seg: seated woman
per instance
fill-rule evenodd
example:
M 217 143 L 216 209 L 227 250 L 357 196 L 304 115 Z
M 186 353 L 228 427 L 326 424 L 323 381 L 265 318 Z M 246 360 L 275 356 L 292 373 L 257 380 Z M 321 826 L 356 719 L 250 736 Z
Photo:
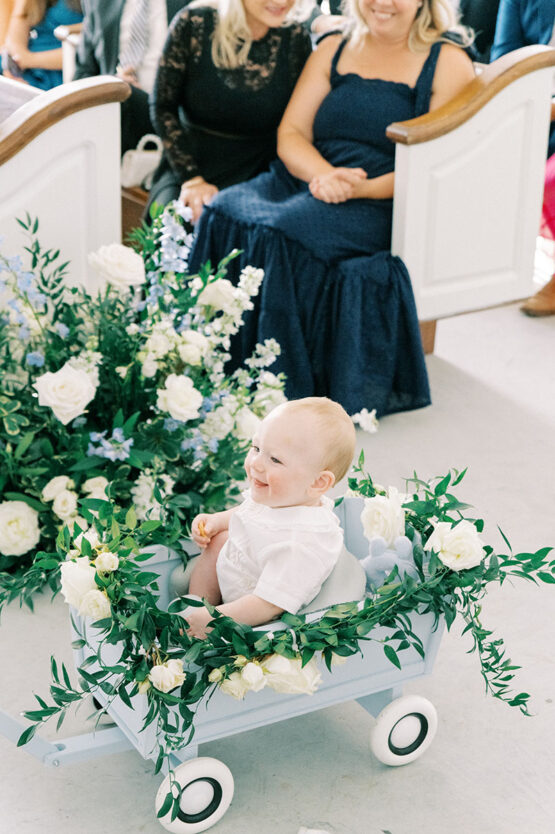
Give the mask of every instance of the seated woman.
M 80 0 L 16 0 L 9 24 L 5 44 L 5 52 L 9 55 L 8 66 L 4 66 L 4 75 L 17 78 L 33 86 L 47 90 L 62 83 L 62 49 L 54 34 L 56 27 L 63 25 L 68 26 L 81 22 L 82 17 Z
M 311 51 L 310 35 L 300 24 L 292 23 L 296 2 L 291 0 L 269 5 L 263 0 L 211 0 L 190 5 L 174 17 L 162 55 L 151 100 L 151 119 L 165 147 L 161 164 L 155 173 L 150 193 L 150 201 L 164 205 L 179 197 L 192 209 L 194 220 L 198 220 L 203 208 L 220 189 L 245 180 L 266 170 L 276 155 L 276 131 L 295 84 Z
M 501 0 L 491 55 L 492 60 L 521 47 L 534 44 L 542 44 L 555 46 L 555 0 Z M 550 239 L 555 239 L 555 105 L 552 109 L 544 194 L 542 222 L 540 234 Z M 555 273 L 548 283 L 522 305 L 521 310 L 527 315 L 534 317 L 555 315 Z
M 369 0 L 349 0 L 353 26 L 349 37 L 332 35 L 323 40 L 307 63 L 278 131 L 278 157 L 270 173 L 220 194 L 202 215 L 190 261 L 192 270 L 210 258 L 212 264 L 236 247 L 244 253 L 229 264 L 229 275 L 233 281 L 245 263 L 266 270 L 257 308 L 250 314 L 235 346 L 234 362 L 249 356 L 255 343 L 271 337 L 279 340 L 283 352 L 276 365 L 287 374 L 286 394 L 291 398 L 324 394 L 341 403 L 351 415 L 365 407 L 382 414 L 428 405 L 429 391 L 410 279 L 402 262 L 390 254 L 395 149 L 384 133 L 389 123 L 413 118 L 443 104 L 474 78 L 472 63 L 460 46 L 441 42 L 444 33 L 456 25 L 449 0 L 398 0 L 390 5 Z M 461 41 L 467 44 L 469 36 L 463 31 Z

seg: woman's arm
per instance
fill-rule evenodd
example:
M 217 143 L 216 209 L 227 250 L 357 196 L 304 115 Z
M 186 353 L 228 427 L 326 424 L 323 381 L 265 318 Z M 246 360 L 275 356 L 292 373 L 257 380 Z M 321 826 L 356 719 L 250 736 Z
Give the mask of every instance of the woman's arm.
M 316 113 L 321 103 L 330 90 L 330 73 L 331 61 L 340 41 L 340 36 L 330 36 L 323 41 L 309 58 L 299 78 L 278 129 L 278 155 L 293 175 L 307 182 L 317 175 L 329 173 L 334 167 L 325 160 L 313 145 L 313 124 Z
M 38 68 L 50 70 L 62 70 L 62 48 L 37 52 L 31 52 L 28 48 L 29 38 L 31 27 L 28 16 L 27 0 L 16 0 L 13 12 L 10 21 L 6 38 L 6 48 L 8 52 L 17 63 L 21 69 Z
M 193 23 L 186 12 L 175 17 L 170 27 L 167 39 L 162 53 L 150 102 L 150 116 L 157 133 L 162 139 L 170 166 L 183 182 L 180 198 L 193 211 L 193 222 L 197 221 L 205 204 L 209 202 L 218 191 L 216 185 L 206 182 L 194 156 L 190 134 L 179 118 L 179 109 L 183 102 L 185 86 L 187 82 L 187 64 L 191 39 L 194 34 L 191 30 Z
M 441 48 L 433 81 L 430 105 L 430 111 L 437 109 L 453 98 L 469 83 L 475 78 L 474 68 L 471 60 L 463 49 L 453 44 L 444 43 Z

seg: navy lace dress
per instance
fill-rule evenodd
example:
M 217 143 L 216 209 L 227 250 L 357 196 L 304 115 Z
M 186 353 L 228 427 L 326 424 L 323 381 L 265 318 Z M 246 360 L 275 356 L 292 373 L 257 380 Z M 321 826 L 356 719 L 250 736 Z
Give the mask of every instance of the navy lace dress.
M 213 264 L 237 247 L 243 254 L 230 263 L 228 275 L 235 282 L 242 266 L 249 264 L 266 270 L 257 303 L 233 345 L 233 364 L 238 364 L 251 354 L 256 342 L 275 337 L 281 345 L 282 353 L 271 370 L 287 373 L 287 397 L 328 396 L 342 404 L 350 414 L 375 407 L 380 415 L 429 405 L 430 395 L 414 300 L 409 276 L 402 260 L 391 255 L 392 200 L 352 200 L 339 204 L 327 204 L 312 197 L 306 183 L 290 175 L 283 164 L 277 160 L 269 171 L 248 182 L 223 190 L 202 215 L 190 260 L 192 271 L 209 259 Z M 427 112 L 440 44 L 433 45 L 415 87 L 336 71 L 344 40 L 335 54 L 331 69 L 331 89 L 317 112 L 313 130 L 315 146 L 332 165 L 363 167 L 371 178 L 394 169 L 394 146 L 384 134 L 391 122 L 409 119 Z

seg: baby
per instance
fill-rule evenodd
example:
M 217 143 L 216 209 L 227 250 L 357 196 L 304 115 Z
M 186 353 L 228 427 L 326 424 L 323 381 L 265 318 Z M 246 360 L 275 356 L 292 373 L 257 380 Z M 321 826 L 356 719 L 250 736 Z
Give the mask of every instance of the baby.
M 273 410 L 260 424 L 246 458 L 245 468 L 249 486 L 240 505 L 222 512 L 196 515 L 192 525 L 192 537 L 202 550 L 191 576 L 189 592 L 205 599 L 222 613 L 242 623 L 254 625 L 268 622 L 286 611 L 294 613 L 314 599 L 337 562 L 343 546 L 343 533 L 333 509 L 333 501 L 324 494 L 345 475 L 351 464 L 355 446 L 355 431 L 352 421 L 340 405 L 326 398 L 311 397 L 284 403 Z M 191 635 L 204 638 L 211 616 L 206 608 L 189 607 L 184 613 Z

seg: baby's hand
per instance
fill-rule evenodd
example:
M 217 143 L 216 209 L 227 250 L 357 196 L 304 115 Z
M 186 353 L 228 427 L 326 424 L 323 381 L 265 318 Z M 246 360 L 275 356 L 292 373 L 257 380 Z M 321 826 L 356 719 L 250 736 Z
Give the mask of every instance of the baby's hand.
M 204 608 L 190 606 L 183 611 L 182 615 L 188 626 L 186 633 L 191 637 L 202 639 L 206 638 L 208 623 L 212 622 L 212 617 L 206 608 Z
M 202 548 L 205 548 L 210 542 L 212 538 L 218 531 L 215 524 L 211 520 L 212 517 L 208 514 L 199 514 L 194 519 L 192 525 L 191 532 L 193 540 Z

